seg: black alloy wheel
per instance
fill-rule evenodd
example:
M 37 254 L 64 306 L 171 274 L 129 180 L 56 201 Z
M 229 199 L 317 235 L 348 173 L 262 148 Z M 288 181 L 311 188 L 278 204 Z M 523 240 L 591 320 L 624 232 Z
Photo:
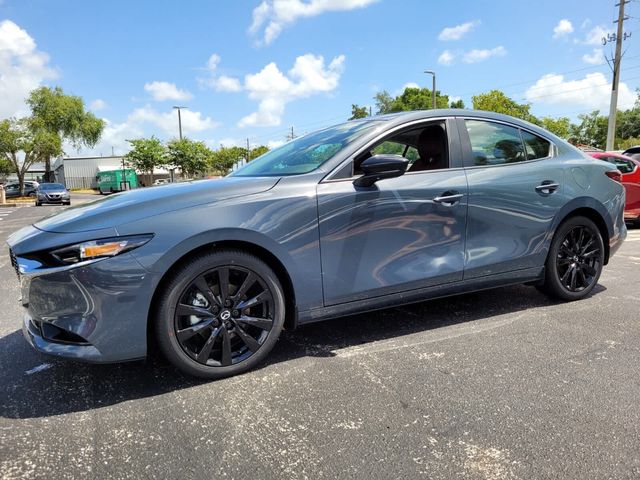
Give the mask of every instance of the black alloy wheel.
M 563 223 L 558 229 L 552 242 L 545 269 L 545 282 L 541 289 L 551 296 L 565 300 L 578 300 L 588 295 L 598 282 L 604 264 L 604 245 L 602 237 L 598 228 L 590 219 L 583 217 L 572 217 Z
M 158 340 L 162 351 L 171 362 L 187 373 L 206 378 L 218 378 L 239 373 L 251 368 L 267 355 L 275 343 L 284 323 L 284 297 L 278 279 L 271 269 L 258 258 L 244 252 L 227 250 L 198 256 L 177 272 L 167 287 L 167 293 L 161 301 L 158 314 Z
M 586 226 L 575 226 L 566 234 L 564 240 L 561 244 L 558 252 L 556 256 L 556 267 L 561 284 L 571 292 L 579 292 L 589 287 L 597 276 L 600 268 L 601 248 L 596 238 L 596 233 Z

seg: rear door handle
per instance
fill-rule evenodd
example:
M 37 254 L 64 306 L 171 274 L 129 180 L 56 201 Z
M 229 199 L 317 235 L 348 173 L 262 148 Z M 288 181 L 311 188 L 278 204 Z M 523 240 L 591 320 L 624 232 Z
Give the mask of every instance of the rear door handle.
M 434 202 L 446 205 L 452 205 L 458 202 L 464 195 L 464 194 L 456 192 L 446 192 L 441 195 L 443 196 L 438 196 L 433 199 Z
M 549 180 L 545 180 L 547 181 L 544 181 L 539 185 L 535 187 L 535 189 L 539 194 L 544 195 L 549 195 L 556 191 L 559 187 L 559 184 Z

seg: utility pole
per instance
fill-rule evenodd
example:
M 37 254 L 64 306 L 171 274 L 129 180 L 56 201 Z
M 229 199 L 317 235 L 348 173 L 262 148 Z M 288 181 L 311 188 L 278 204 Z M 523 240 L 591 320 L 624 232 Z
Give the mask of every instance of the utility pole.
M 287 135 L 287 140 L 291 141 L 292 140 L 296 138 L 295 134 L 294 133 L 294 128 L 295 127 L 291 126 L 291 131 L 289 135 Z
M 183 106 L 173 106 L 173 109 L 177 109 L 178 113 L 179 133 L 179 139 L 182 140 L 183 138 L 182 132 L 181 115 L 181 109 L 186 109 L 189 107 Z
M 373 107 L 369 106 L 369 117 L 373 116 L 372 115 L 372 108 Z
M 249 162 L 250 160 L 250 142 L 248 136 L 246 140 L 247 150 L 246 161 Z
M 618 89 L 620 73 L 621 55 L 622 41 L 628 37 L 624 32 L 623 27 L 624 20 L 629 17 L 624 16 L 624 6 L 631 0 L 621 0 L 615 5 L 619 7 L 618 19 L 613 23 L 617 23 L 617 33 L 615 37 L 616 46 L 615 51 L 615 56 L 613 60 L 613 76 L 607 134 L 606 147 L 607 151 L 613 150 L 614 146 L 616 127 L 616 121 L 618 97 Z M 604 44 L 614 39 L 611 38 L 602 38 Z
M 437 108 L 436 95 L 436 75 L 434 71 L 425 71 L 424 73 L 432 75 L 433 82 L 432 85 L 432 108 L 435 109 Z

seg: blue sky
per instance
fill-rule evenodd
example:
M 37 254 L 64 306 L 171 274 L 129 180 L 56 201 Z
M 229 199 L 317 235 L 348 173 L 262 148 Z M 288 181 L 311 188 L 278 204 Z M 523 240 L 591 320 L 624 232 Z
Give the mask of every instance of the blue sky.
M 128 139 L 154 134 L 166 140 L 177 135 L 177 117 L 171 105 L 186 105 L 182 123 L 187 136 L 205 141 L 210 145 L 243 143 L 248 136 L 252 145 L 282 142 L 292 125 L 298 134 L 349 118 L 351 104 L 372 105 L 375 92 L 384 89 L 395 95 L 407 84 L 431 85 L 431 79 L 421 72 L 428 68 L 437 72 L 438 89 L 471 105 L 470 96 L 498 87 L 518 101 L 530 101 L 534 115 L 571 116 L 597 109 L 607 110 L 611 73 L 602 55 L 612 55 L 613 45 L 602 46 L 599 39 L 614 28 L 614 0 L 516 1 L 334 0 L 172 1 L 0 0 L 0 117 L 24 114 L 23 96 L 39 85 L 60 85 L 65 91 L 82 96 L 95 112 L 109 122 L 102 140 L 92 154 L 125 153 Z M 640 79 L 640 51 L 635 33 L 625 44 L 620 102 L 622 109 L 632 106 Z M 629 3 L 628 14 L 640 18 L 639 3 Z M 640 24 L 637 18 L 629 19 L 626 30 L 633 33 Z

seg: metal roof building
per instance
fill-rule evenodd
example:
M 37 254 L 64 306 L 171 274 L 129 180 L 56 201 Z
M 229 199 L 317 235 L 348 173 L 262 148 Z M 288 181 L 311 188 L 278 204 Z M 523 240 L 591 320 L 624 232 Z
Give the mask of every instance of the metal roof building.
M 99 171 L 112 170 L 122 168 L 123 156 L 99 156 L 97 157 L 60 157 L 53 163 L 52 167 L 55 177 L 55 181 L 63 184 L 69 189 L 84 189 L 97 188 L 96 177 Z

